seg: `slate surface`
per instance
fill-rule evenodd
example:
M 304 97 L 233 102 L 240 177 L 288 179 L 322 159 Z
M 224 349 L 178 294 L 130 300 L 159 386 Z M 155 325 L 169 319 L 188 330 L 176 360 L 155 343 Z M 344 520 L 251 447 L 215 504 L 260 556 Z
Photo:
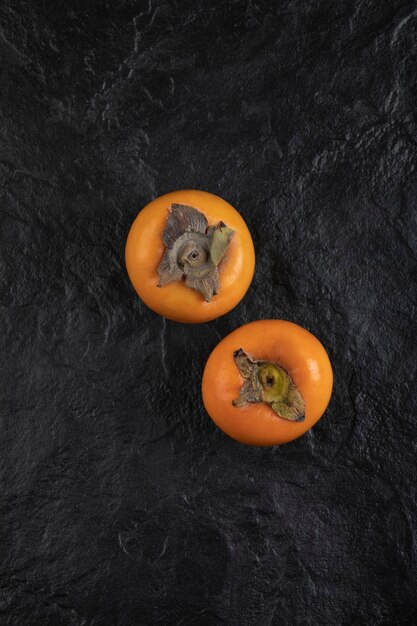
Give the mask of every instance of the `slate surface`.
M 0 433 L 0 625 L 143 626 L 393 625 L 416 623 L 416 471 L 417 85 L 417 6 L 415 2 L 217 0 L 85 2 L 3 0 L 0 6 L 1 176 L 0 231 L 1 414 Z M 124 269 L 124 243 L 131 223 L 141 206 L 162 193 L 189 186 L 222 195 L 240 210 L 252 231 L 257 253 L 257 273 L 247 297 L 230 315 L 196 328 L 164 321 L 145 308 L 133 292 Z M 249 320 L 272 317 L 290 319 L 313 331 L 328 349 L 335 371 L 334 395 L 325 417 L 304 438 L 280 448 L 260 449 L 241 446 L 218 431 L 202 409 L 199 382 L 207 355 L 224 335 Z

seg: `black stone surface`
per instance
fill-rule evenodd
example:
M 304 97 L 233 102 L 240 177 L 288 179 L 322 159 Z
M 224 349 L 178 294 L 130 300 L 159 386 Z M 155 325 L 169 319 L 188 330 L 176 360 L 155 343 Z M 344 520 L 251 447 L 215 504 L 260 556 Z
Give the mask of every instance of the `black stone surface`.
M 417 74 L 417 7 L 416 2 L 364 0 L 340 1 L 186 0 L 168 1 L 3 0 L 0 6 L 0 194 L 1 399 L 0 404 L 0 625 L 171 626 L 391 625 L 416 623 L 416 482 Z M 197 328 L 165 321 L 146 309 L 133 292 L 124 268 L 124 243 L 135 214 L 153 197 L 178 188 L 199 188 L 221 195 L 240 210 L 253 234 L 257 255 L 256 277 L 244 301 L 228 316 Z M 335 371 L 334 395 L 327 413 L 312 431 L 294 443 L 268 450 L 241 446 L 218 431 L 202 408 L 199 385 L 205 361 L 218 340 L 244 322 L 271 317 L 293 320 L 315 333 L 328 349 Z

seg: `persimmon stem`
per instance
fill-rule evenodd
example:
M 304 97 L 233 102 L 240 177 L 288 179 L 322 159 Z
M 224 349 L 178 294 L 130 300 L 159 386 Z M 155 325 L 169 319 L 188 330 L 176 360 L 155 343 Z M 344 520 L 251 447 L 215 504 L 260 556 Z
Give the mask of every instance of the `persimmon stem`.
M 184 276 L 186 286 L 201 292 L 208 303 L 219 291 L 219 266 L 226 253 L 234 231 L 221 222 L 216 226 L 208 226 L 208 222 L 203 213 L 188 205 L 172 204 L 170 213 L 162 237 L 166 250 L 158 269 L 160 279 L 158 287 L 161 287 L 173 282 L 181 281 Z
M 234 352 L 234 360 L 244 381 L 238 398 L 233 401 L 233 405 L 237 407 L 243 406 L 247 403 L 267 403 L 280 418 L 296 422 L 302 422 L 305 418 L 305 402 L 300 392 L 285 369 L 275 363 L 253 360 L 241 348 Z

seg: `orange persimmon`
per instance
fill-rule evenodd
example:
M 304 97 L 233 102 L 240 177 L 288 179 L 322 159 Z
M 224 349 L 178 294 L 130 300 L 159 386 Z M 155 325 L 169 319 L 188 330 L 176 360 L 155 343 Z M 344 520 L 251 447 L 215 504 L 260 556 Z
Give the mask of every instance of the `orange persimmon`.
M 157 198 L 141 210 L 132 225 L 127 240 L 125 254 L 127 271 L 134 288 L 146 305 L 159 314 L 175 321 L 193 323 L 206 322 L 227 313 L 240 302 L 250 285 L 254 271 L 255 257 L 252 239 L 244 220 L 236 210 L 224 200 L 212 194 L 196 190 L 185 190 L 169 193 Z
M 260 446 L 268 446 L 286 443 L 302 435 L 316 423 L 325 411 L 331 396 L 333 380 L 332 368 L 327 353 L 318 339 L 299 325 L 283 320 L 262 320 L 249 323 L 237 329 L 227 336 L 215 347 L 207 361 L 202 380 L 202 394 L 205 408 L 212 419 L 226 434 L 242 443 Z

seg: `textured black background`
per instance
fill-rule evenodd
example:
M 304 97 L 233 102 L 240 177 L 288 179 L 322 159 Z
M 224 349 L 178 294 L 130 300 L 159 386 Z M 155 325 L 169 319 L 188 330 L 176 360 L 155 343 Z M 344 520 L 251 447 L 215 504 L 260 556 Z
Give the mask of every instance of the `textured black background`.
M 3 0 L 0 6 L 1 175 L 0 230 L 1 397 L 0 402 L 0 623 L 5 625 L 90 626 L 238 626 L 411 624 L 417 620 L 416 579 L 416 378 L 417 178 L 417 6 L 415 2 L 370 0 L 272 1 L 255 0 L 43 1 Z M 180 188 L 199 188 L 221 195 L 238 208 L 251 228 L 257 253 L 257 272 L 245 300 L 227 317 L 198 327 L 169 323 L 146 309 L 132 290 L 124 268 L 124 242 L 137 211 L 155 196 Z M 220 338 L 246 321 L 272 316 L 298 322 L 317 335 L 328 350 L 335 370 L 334 396 L 322 421 L 302 439 L 279 448 L 262 449 L 242 446 L 219 432 L 202 409 L 199 385 L 205 361 Z

